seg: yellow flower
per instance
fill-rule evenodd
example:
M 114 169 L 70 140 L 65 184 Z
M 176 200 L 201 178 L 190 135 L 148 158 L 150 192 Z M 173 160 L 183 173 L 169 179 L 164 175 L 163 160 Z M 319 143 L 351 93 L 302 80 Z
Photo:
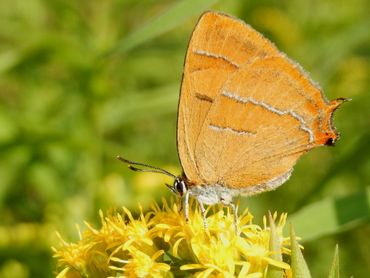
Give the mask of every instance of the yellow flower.
M 122 267 L 118 267 L 112 266 L 110 268 L 118 271 L 122 271 L 122 275 L 117 277 L 163 277 L 163 274 L 170 270 L 170 266 L 165 263 L 159 263 L 155 261 L 158 258 L 163 255 L 164 251 L 162 250 L 157 251 L 154 255 L 150 256 L 134 247 L 130 246 L 128 250 L 131 257 L 129 260 L 122 260 L 114 257 L 110 259 L 114 262 L 122 263 L 123 265 Z
M 191 204 L 194 208 L 190 210 L 190 220 L 187 224 L 176 202 L 163 200 L 163 205 L 154 204 L 151 211 L 144 214 L 140 208 L 138 217 L 134 217 L 128 209 L 123 208 L 123 212 L 105 216 L 100 212 L 102 225 L 101 229 L 95 229 L 86 223 L 88 228 L 81 236 L 77 243 L 67 243 L 62 240 L 62 246 L 58 249 L 54 248 L 55 256 L 58 260 L 59 277 L 82 277 L 86 276 L 99 277 L 164 277 L 192 275 L 196 277 L 246 277 L 251 278 L 264 277 L 269 267 L 282 270 L 288 276 L 290 272 L 290 265 L 276 258 L 276 252 L 290 256 L 290 240 L 282 236 L 282 230 L 285 224 L 287 215 L 283 213 L 279 219 L 276 212 L 273 216 L 273 223 L 277 222 L 275 230 L 280 243 L 279 250 L 270 250 L 271 229 L 265 218 L 263 228 L 253 223 L 253 216 L 246 209 L 238 218 L 238 233 L 235 232 L 233 215 L 227 208 L 217 207 L 208 212 L 209 216 L 207 217 L 208 229 L 204 229 L 202 215 L 195 204 Z

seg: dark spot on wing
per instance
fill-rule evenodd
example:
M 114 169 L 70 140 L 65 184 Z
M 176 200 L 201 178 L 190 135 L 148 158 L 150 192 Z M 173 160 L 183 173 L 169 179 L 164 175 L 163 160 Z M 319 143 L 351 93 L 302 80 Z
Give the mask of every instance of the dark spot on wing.
M 326 142 L 325 141 L 325 145 L 330 146 L 335 146 L 335 139 L 331 138 L 328 138 Z
M 199 99 L 199 100 L 206 101 L 212 103 L 213 103 L 213 99 L 206 95 L 198 93 L 195 93 L 195 97 Z

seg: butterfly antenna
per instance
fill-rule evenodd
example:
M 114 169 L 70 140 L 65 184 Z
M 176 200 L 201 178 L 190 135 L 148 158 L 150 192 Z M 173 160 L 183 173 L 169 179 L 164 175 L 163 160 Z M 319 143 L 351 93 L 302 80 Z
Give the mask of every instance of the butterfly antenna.
M 166 175 L 172 177 L 176 179 L 177 177 L 173 174 L 161 168 L 153 166 L 146 164 L 133 161 L 131 161 L 120 156 L 117 156 L 117 159 L 124 163 L 129 164 L 129 169 L 139 172 L 145 172 L 158 173 Z M 150 169 L 143 169 L 132 166 L 135 165 L 148 168 Z

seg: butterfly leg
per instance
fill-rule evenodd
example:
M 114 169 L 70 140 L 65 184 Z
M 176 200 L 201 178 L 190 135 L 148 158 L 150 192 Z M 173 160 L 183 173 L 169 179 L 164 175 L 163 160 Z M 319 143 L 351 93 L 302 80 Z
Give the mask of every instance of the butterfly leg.
M 184 200 L 183 202 L 182 198 L 178 198 L 177 200 L 178 204 L 178 211 L 179 213 L 183 210 L 184 204 L 183 206 Z
M 203 203 L 198 199 L 197 199 L 202 215 L 203 218 L 204 228 L 206 231 L 208 228 L 208 226 L 206 218 L 206 209 L 204 207 Z
M 188 190 L 185 194 L 184 199 L 183 197 L 183 201 L 184 213 L 186 222 L 190 221 L 189 220 L 189 197 L 190 193 Z
M 234 218 L 234 229 L 236 234 L 240 233 L 239 232 L 238 225 L 238 206 L 234 203 L 230 203 L 229 206 L 231 208 Z

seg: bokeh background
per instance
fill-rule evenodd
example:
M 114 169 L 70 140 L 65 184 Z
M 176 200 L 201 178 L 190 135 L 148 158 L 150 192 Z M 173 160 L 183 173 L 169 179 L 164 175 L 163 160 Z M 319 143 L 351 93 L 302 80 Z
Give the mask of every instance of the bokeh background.
M 163 182 L 172 182 L 161 175 L 132 173 L 114 157 L 119 153 L 131 159 L 162 167 L 177 174 L 181 172 L 177 156 L 175 139 L 177 103 L 184 57 L 189 37 L 199 14 L 208 9 L 226 12 L 242 19 L 267 36 L 283 51 L 296 60 L 320 83 L 329 98 L 348 97 L 354 99 L 335 113 L 335 124 L 343 136 L 334 148 L 325 147 L 314 150 L 300 160 L 291 179 L 276 191 L 241 200 L 241 207 L 248 206 L 258 222 L 269 211 L 288 212 L 305 248 L 304 253 L 314 277 L 326 277 L 332 257 L 335 245 L 339 243 L 342 277 L 368 277 L 370 261 L 370 227 L 369 222 L 370 188 L 370 8 L 368 0 L 277 1 L 273 0 L 249 1 L 184 0 L 180 1 L 158 0 L 136 1 L 132 0 L 90 1 L 47 0 L 0 0 L 0 277 L 54 277 L 55 264 L 50 247 L 59 245 L 55 231 L 59 231 L 67 241 L 77 240 L 76 223 L 84 230 L 84 219 L 98 228 L 99 224 L 98 211 L 125 206 L 137 212 L 138 203 L 148 209 L 152 201 L 171 197 Z

